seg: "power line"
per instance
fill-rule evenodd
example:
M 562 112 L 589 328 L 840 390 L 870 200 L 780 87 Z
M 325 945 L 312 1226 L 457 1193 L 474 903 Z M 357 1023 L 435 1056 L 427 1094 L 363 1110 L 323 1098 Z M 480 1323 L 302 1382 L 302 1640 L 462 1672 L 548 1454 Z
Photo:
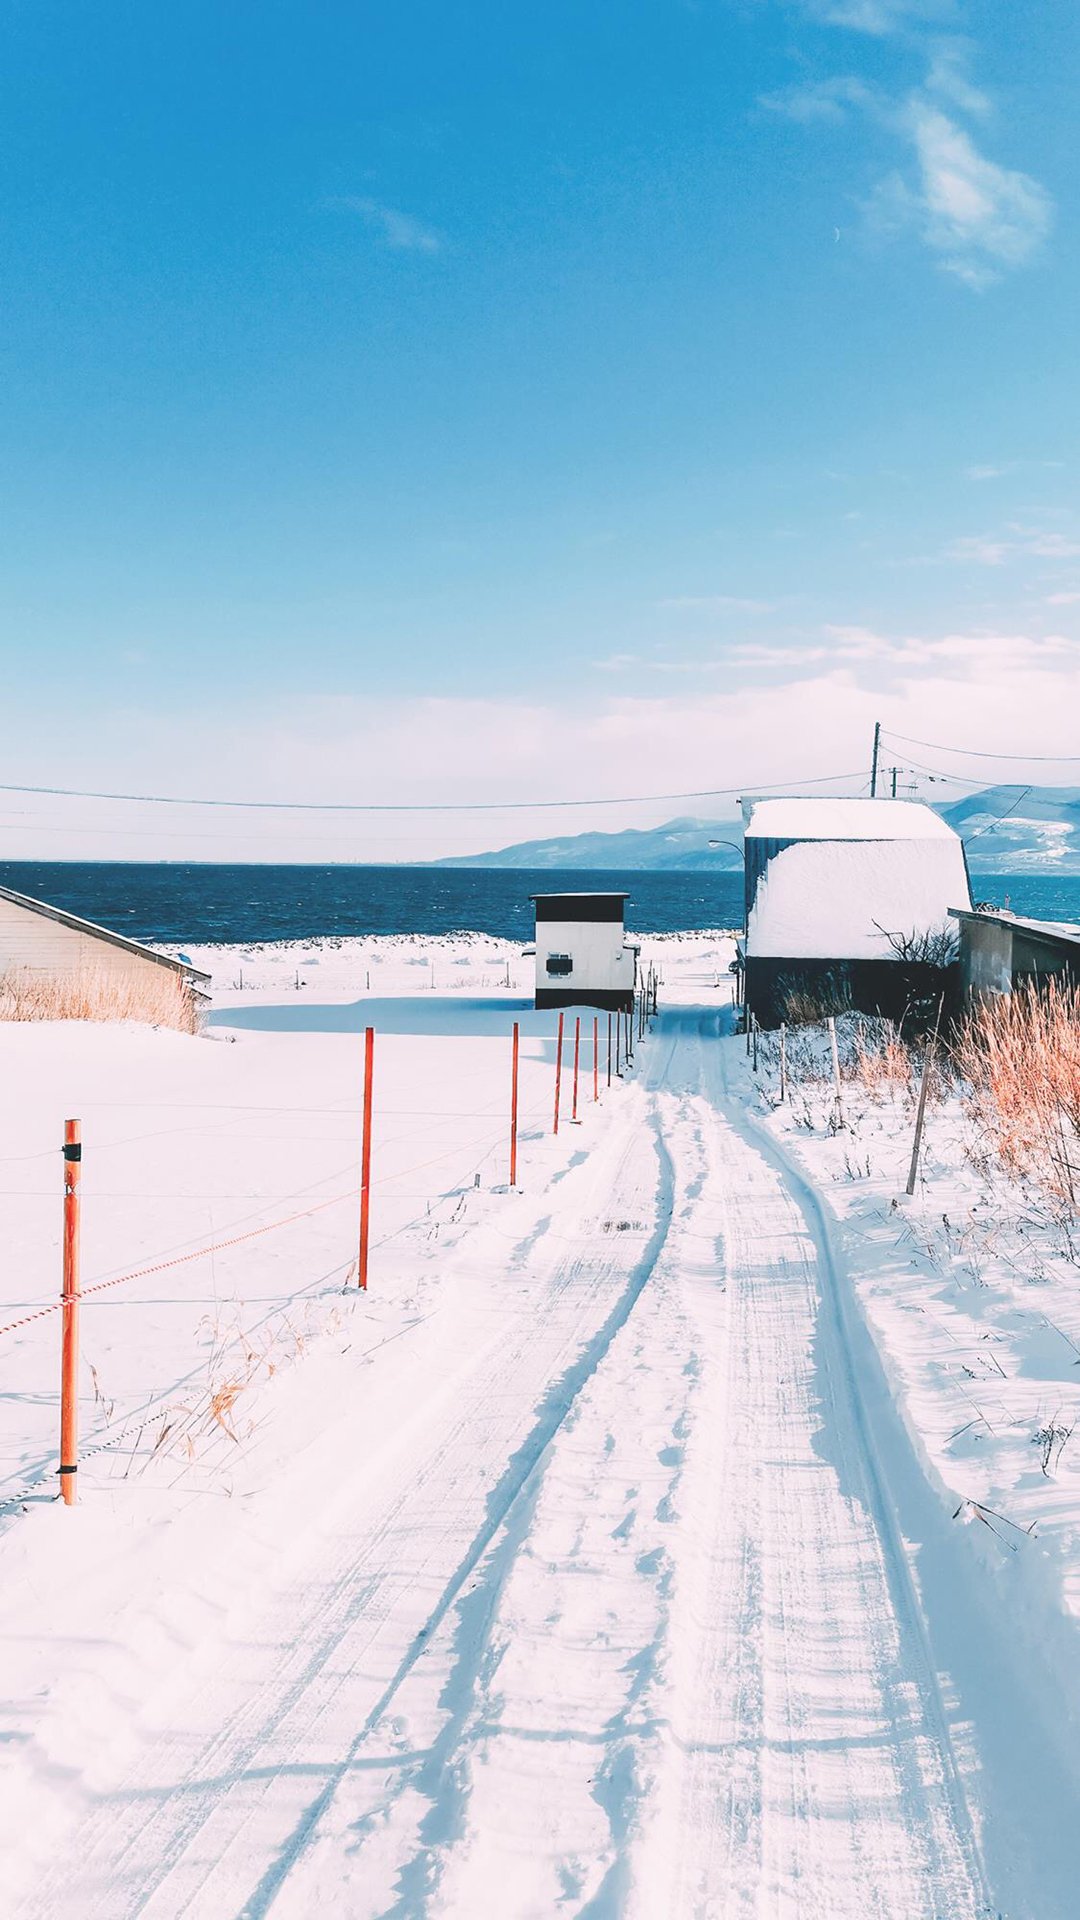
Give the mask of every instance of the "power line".
M 922 763 L 907 755 L 905 763 L 908 769 L 939 779 L 979 790 L 985 789 L 988 783 L 986 776 L 974 779 L 926 763 Z
M 941 751 L 962 756 L 1021 762 L 1054 764 L 1067 762 L 1080 764 L 1080 755 L 1009 754 L 989 751 L 970 750 L 921 740 L 885 729 L 881 729 L 891 739 L 917 745 L 935 751 Z
M 1030 786 L 1026 786 L 1021 791 L 1012 805 L 1003 813 L 995 817 L 985 826 L 978 829 L 964 840 L 963 845 L 968 845 L 974 839 L 994 830 L 1012 815 L 1032 790 Z
M 679 802 L 695 799 L 731 797 L 775 787 L 801 787 L 864 778 L 862 769 L 853 772 L 802 779 L 757 783 L 741 782 L 728 788 L 691 790 L 685 792 L 582 799 L 484 802 L 367 803 L 249 800 L 136 794 L 0 783 L 0 792 L 149 804 L 259 810 L 361 813 L 457 813 L 531 811 Z

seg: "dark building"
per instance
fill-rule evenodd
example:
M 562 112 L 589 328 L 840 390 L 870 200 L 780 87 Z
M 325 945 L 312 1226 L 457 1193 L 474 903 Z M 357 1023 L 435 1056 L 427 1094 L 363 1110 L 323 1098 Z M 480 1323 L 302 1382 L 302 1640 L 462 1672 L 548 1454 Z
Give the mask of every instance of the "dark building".
M 939 986 L 956 944 L 950 909 L 971 907 L 970 888 L 961 840 L 936 812 L 920 803 L 885 800 L 812 798 L 761 799 L 748 805 L 745 838 L 745 934 L 741 949 L 745 1004 L 762 1026 L 777 1026 L 798 1004 L 807 1009 L 845 1006 L 899 1018 L 914 997 Z

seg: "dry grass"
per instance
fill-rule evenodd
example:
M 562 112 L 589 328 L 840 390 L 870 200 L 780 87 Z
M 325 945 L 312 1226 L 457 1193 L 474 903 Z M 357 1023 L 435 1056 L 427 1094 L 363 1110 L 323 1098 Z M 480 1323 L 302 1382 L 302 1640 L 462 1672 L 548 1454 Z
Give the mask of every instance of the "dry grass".
M 69 976 L 51 977 L 24 970 L 0 974 L 0 1021 L 46 1021 L 75 1020 L 97 1022 L 137 1021 L 189 1033 L 197 1032 L 200 1009 L 183 976 L 164 967 L 151 971 L 149 966 L 129 975 L 87 968 Z
M 1075 1210 L 1080 1180 L 1080 989 L 1049 982 L 1039 990 L 1032 985 L 983 1003 L 963 1026 L 954 1050 L 956 1061 L 971 1090 L 971 1106 L 982 1136 L 1001 1165 L 1014 1175 L 1032 1177 L 1043 1189 Z
M 856 1039 L 854 1073 L 872 1100 L 880 1102 L 897 1094 L 909 1094 L 913 1084 L 914 1068 L 912 1051 L 893 1031 L 869 1044 L 861 1031 Z

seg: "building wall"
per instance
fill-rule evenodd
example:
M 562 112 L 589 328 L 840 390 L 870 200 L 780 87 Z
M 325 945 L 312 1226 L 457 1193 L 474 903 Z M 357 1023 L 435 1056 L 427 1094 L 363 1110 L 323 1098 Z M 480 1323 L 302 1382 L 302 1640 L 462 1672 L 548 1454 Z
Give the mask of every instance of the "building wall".
M 932 1009 L 941 993 L 945 992 L 947 1013 L 956 997 L 957 967 L 940 968 L 895 960 L 835 960 L 746 956 L 744 1001 L 760 1027 L 772 1029 L 790 1017 L 789 1000 L 796 995 L 818 1007 L 822 1014 L 849 1009 L 898 1021 L 915 1005 L 929 1003 Z
M 961 922 L 960 945 L 961 978 L 964 1002 L 1011 992 L 1013 972 L 1013 929 L 993 921 L 966 920 Z
M 1080 949 L 1075 942 L 1056 942 L 1051 938 L 1042 938 L 1028 929 L 1018 927 L 1013 931 L 1012 972 L 1014 985 L 1024 978 L 1040 979 L 1052 974 L 1075 982 L 1080 974 Z
M 141 975 L 158 980 L 167 970 L 149 958 L 0 897 L 0 974 L 24 974 L 53 979 L 90 973 L 128 978 Z
M 635 950 L 625 945 L 622 921 L 596 920 L 565 922 L 538 920 L 536 927 L 536 1005 L 565 1005 L 596 1000 L 596 1004 L 606 1006 L 629 1003 L 635 984 Z M 551 954 L 569 954 L 573 967 L 569 974 L 548 974 L 546 961 Z

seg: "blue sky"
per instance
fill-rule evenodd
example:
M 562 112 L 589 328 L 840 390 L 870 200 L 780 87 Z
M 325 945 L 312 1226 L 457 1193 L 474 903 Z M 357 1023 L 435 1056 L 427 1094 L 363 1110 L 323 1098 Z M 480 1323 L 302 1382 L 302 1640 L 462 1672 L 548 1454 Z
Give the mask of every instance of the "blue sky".
M 113 789 L 400 801 L 656 791 L 842 772 L 864 763 L 873 716 L 916 736 L 1021 752 L 1068 752 L 1080 683 L 1080 501 L 1077 490 L 1075 83 L 1080 17 L 1067 0 L 910 0 L 557 0 L 542 9 L 490 4 L 118 4 L 95 10 L 27 0 L 9 7 L 0 96 L 3 245 L 4 762 L 9 780 Z M 14 799 L 0 820 L 8 853 L 373 856 L 473 847 L 569 823 L 535 818 L 336 824 L 54 808 Z M 579 818 L 579 825 L 646 824 L 649 809 Z

